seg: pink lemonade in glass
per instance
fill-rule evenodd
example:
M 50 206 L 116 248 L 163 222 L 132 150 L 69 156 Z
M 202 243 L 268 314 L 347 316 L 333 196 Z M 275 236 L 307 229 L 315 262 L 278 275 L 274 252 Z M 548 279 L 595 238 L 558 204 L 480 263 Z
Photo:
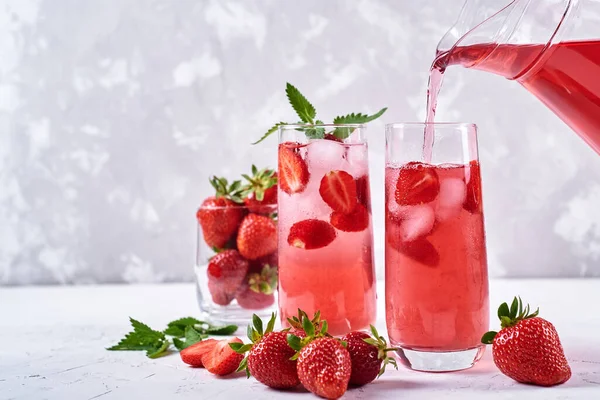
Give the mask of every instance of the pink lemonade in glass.
M 476 159 L 466 163 L 431 164 L 422 162 L 395 163 L 388 160 L 385 180 L 386 210 L 386 320 L 390 342 L 400 347 L 403 360 L 413 369 L 437 371 L 462 369 L 472 366 L 480 357 L 483 351 L 481 337 L 488 329 L 488 280 L 479 164 Z M 441 353 L 447 354 L 466 352 L 464 357 L 443 359 Z M 417 133 L 423 142 L 423 130 Z
M 311 315 L 320 309 L 322 319 L 327 320 L 331 335 L 341 335 L 350 331 L 367 328 L 376 319 L 376 294 L 372 245 L 372 229 L 369 184 L 367 143 L 360 139 L 359 128 L 344 142 L 324 139 L 306 140 L 302 143 L 287 138 L 286 130 L 282 129 L 280 135 L 279 156 L 278 233 L 279 255 L 279 301 L 280 317 L 285 326 L 286 319 L 297 315 L 300 308 Z

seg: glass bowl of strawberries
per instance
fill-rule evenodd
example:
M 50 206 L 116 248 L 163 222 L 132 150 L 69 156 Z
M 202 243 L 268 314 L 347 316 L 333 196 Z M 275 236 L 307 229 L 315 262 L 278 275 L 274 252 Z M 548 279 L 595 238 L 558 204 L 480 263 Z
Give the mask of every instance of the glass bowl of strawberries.
M 252 165 L 252 175 L 242 175 L 247 183 L 237 180 L 229 184 L 225 178 L 212 177 L 210 181 L 215 190 L 215 195 L 205 199 L 197 210 L 198 233 L 195 271 L 197 294 L 200 309 L 212 322 L 245 324 L 255 314 L 265 318 L 275 310 L 277 303 L 278 262 L 277 249 L 277 179 L 276 172 L 270 169 L 259 170 Z

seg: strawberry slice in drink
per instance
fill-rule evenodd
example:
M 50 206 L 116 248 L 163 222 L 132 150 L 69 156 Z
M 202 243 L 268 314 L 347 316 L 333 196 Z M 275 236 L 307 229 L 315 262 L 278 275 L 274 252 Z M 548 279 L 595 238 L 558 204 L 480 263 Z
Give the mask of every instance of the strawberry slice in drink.
M 336 232 L 332 225 L 324 221 L 315 219 L 309 219 L 295 223 L 291 228 L 287 240 L 289 245 L 306 250 L 316 249 L 325 247 L 331 243 L 336 237 Z
M 346 213 L 335 211 L 331 214 L 330 221 L 333 226 L 340 231 L 349 232 L 360 232 L 366 229 L 369 225 L 369 214 L 366 208 L 361 204 L 357 204 L 352 212 Z
M 308 166 L 299 153 L 299 148 L 300 144 L 291 142 L 286 142 L 279 145 L 278 163 L 279 173 L 278 178 L 279 188 L 289 194 L 300 193 L 305 189 L 310 176 Z
M 386 228 L 386 243 L 394 249 L 420 263 L 430 267 L 434 267 L 438 265 L 440 261 L 440 254 L 432 244 L 424 236 L 412 241 L 406 241 L 402 240 L 402 235 L 403 233 L 401 225 L 389 222 Z
M 474 160 L 470 162 L 468 169 L 469 175 L 467 179 L 467 190 L 466 199 L 464 203 L 463 208 L 471 213 L 481 213 L 482 211 L 481 202 L 482 204 L 481 181 L 479 162 Z
M 410 162 L 400 168 L 398 179 L 396 184 L 395 197 L 396 202 L 400 205 L 413 205 L 427 203 L 434 201 L 439 192 L 440 188 L 439 178 L 434 166 L 418 162 Z
M 357 203 L 358 203 L 356 183 L 352 175 L 344 171 L 339 170 L 335 170 L 327 173 L 321 180 L 319 192 L 323 200 L 335 211 L 347 214 L 353 211 Z
M 368 175 L 364 175 L 356 179 L 356 186 L 358 202 L 364 206 L 369 212 L 371 207 L 370 200 L 370 186 L 369 179 Z

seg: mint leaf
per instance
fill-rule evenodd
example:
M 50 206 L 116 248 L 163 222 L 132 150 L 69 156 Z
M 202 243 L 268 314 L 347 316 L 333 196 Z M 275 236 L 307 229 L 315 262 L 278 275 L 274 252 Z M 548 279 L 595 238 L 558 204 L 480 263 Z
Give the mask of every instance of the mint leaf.
M 168 323 L 167 329 L 163 332 L 167 335 L 173 336 L 179 338 L 185 337 L 185 331 L 188 326 L 194 327 L 192 326 L 199 324 L 203 324 L 204 322 L 192 317 L 184 317 Z
M 316 115 L 316 111 L 313 105 L 302 95 L 298 89 L 289 83 L 286 83 L 286 93 L 289 101 L 292 107 L 296 112 L 299 118 L 305 123 L 309 124 L 313 124 L 313 121 Z
M 273 133 L 277 131 L 279 127 L 283 125 L 287 125 L 287 123 L 285 122 L 278 122 L 267 131 L 260 139 L 255 142 L 251 143 L 254 145 L 257 144 L 261 142 L 271 135 Z
M 163 332 L 156 331 L 144 324 L 130 317 L 130 321 L 134 329 L 129 333 L 116 345 L 107 348 L 107 350 L 115 351 L 122 350 L 126 351 L 133 350 L 144 350 L 148 351 L 148 354 L 155 354 L 158 350 L 165 351 L 169 344 Z
M 149 350 L 148 350 L 146 354 L 149 358 L 153 359 L 158 358 L 164 355 L 168 354 L 168 352 L 167 351 L 171 343 L 167 340 L 159 347 L 155 349 Z
M 380 117 L 387 111 L 387 107 L 384 107 L 378 112 L 372 115 L 368 115 L 360 113 L 353 113 L 343 116 L 339 116 L 335 117 L 333 123 L 336 124 L 361 124 L 369 122 L 374 120 Z M 335 129 L 333 134 L 337 137 L 341 139 L 347 138 L 354 130 L 354 128 L 339 128 L 339 127 Z
M 199 342 L 208 337 L 208 335 L 202 334 L 196 330 L 191 326 L 187 326 L 185 329 L 185 342 L 177 338 L 173 338 L 173 343 L 178 350 L 182 350 L 194 344 Z
M 207 334 L 214 335 L 222 335 L 226 336 L 231 335 L 237 331 L 239 326 L 235 325 L 226 325 L 228 326 L 218 327 L 211 327 L 205 330 L 206 335 Z

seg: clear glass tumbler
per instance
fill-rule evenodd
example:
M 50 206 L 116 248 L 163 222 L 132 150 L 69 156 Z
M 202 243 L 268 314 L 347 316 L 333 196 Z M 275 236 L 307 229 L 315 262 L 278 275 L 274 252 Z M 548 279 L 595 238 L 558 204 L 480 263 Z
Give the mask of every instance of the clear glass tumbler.
M 223 240 L 222 249 L 214 245 L 215 232 L 203 232 L 202 225 L 198 223 L 196 264 L 195 269 L 197 298 L 200 310 L 210 322 L 245 326 L 251 321 L 253 313 L 266 319 L 276 310 L 277 298 L 277 249 L 267 254 L 249 258 L 242 255 L 247 253 L 238 248 L 238 229 L 245 219 L 254 214 L 261 218 L 270 220 L 267 224 L 273 224 L 273 229 L 276 230 L 276 222 L 277 205 L 266 205 L 250 209 L 243 205 L 210 207 L 201 206 L 197 212 L 197 220 L 208 217 L 220 222 L 218 234 L 230 236 L 228 240 Z
M 425 371 L 449 371 L 465 369 L 475 365 L 485 350 L 480 338 L 489 328 L 488 277 L 480 171 L 477 147 L 477 130 L 475 124 L 459 123 L 399 123 L 386 125 L 385 216 L 386 242 L 385 250 L 386 320 L 390 342 L 398 348 L 403 363 L 411 369 Z M 426 132 L 432 140 L 425 140 Z
M 278 234 L 279 258 L 279 307 L 282 323 L 286 325 L 286 318 L 296 316 L 299 308 L 311 315 L 320 310 L 322 319 L 327 320 L 330 334 L 336 335 L 367 328 L 376 319 L 376 289 L 374 263 L 372 251 L 373 243 L 369 181 L 368 151 L 364 125 L 319 125 L 315 126 L 287 125 L 279 129 L 278 172 L 279 185 L 278 196 L 279 215 Z

